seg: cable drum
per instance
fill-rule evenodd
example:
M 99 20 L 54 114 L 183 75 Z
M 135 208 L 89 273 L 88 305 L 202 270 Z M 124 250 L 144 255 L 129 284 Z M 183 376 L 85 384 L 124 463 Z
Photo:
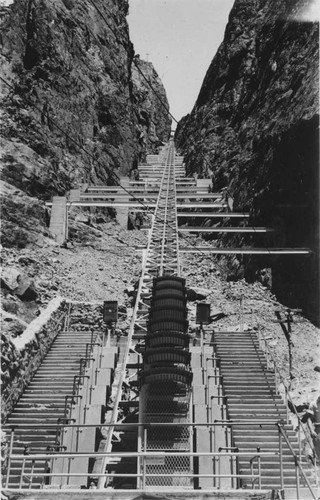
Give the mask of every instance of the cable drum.
M 156 297 L 152 299 L 151 304 L 151 310 L 155 307 L 169 307 L 178 308 L 182 307 L 186 308 L 187 300 L 185 297 L 176 297 L 174 294 L 168 293 L 168 295 L 163 297 Z
M 149 324 L 153 324 L 154 322 L 163 321 L 183 321 L 187 319 L 187 313 L 185 308 L 171 308 L 165 307 L 167 308 L 151 309 L 151 311 L 149 317 Z
M 178 320 L 174 318 L 169 318 L 165 320 L 156 320 L 149 322 L 148 329 L 150 333 L 154 333 L 161 334 L 170 332 L 185 333 L 188 331 L 188 321 L 184 320 L 185 319 Z
M 164 282 L 160 282 L 154 285 L 153 290 L 155 293 L 157 290 L 164 289 L 169 289 L 167 290 L 174 289 L 178 289 L 183 290 L 186 288 L 185 287 L 181 282 L 177 282 L 172 280 L 165 280 Z
M 144 362 L 151 365 L 156 364 L 163 363 L 168 364 L 183 363 L 187 366 L 190 362 L 191 354 L 187 351 L 179 349 L 164 347 L 166 348 L 148 349 L 146 352 L 144 358 Z
M 163 367 L 161 368 L 155 368 L 151 370 L 145 370 L 141 372 L 141 379 L 142 383 L 165 382 L 169 381 L 178 382 L 185 384 L 190 386 L 191 384 L 193 375 L 191 371 L 185 368 L 181 367 Z
M 180 330 L 174 331 L 168 331 L 168 329 L 164 328 L 163 331 L 156 331 L 153 333 L 147 335 L 145 339 L 146 347 L 154 348 L 159 347 L 174 346 L 182 348 L 189 346 L 190 336 L 184 333 Z
M 186 292 L 184 289 L 174 288 L 169 289 L 165 288 L 161 289 L 162 288 L 158 289 L 153 292 L 152 299 L 154 300 L 161 297 L 166 297 L 169 295 L 178 298 L 186 298 Z

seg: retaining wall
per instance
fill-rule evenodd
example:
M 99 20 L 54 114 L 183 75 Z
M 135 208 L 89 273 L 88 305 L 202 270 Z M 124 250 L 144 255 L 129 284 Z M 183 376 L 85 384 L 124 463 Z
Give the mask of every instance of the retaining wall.
M 63 297 L 59 297 L 52 300 L 40 316 L 31 322 L 23 333 L 18 337 L 10 340 L 2 334 L 2 362 L 1 366 L 2 370 L 1 376 L 2 388 L 2 400 L 1 413 L 2 421 L 4 423 L 22 394 L 25 388 L 30 382 L 55 338 L 63 326 L 67 311 L 68 305 Z

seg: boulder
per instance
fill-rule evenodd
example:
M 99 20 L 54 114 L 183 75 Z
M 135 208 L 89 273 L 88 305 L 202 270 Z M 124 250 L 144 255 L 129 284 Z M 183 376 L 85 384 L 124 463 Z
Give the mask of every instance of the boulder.
M 3 270 L 1 281 L 2 281 L 3 287 L 9 290 L 16 295 L 22 300 L 27 301 L 33 301 L 38 297 L 38 293 L 36 292 L 34 284 L 32 280 L 18 269 L 8 267 Z
M 135 293 L 135 289 L 134 286 L 129 286 L 125 289 L 125 293 L 130 297 L 133 297 Z
M 33 301 L 37 299 L 38 298 L 38 294 L 36 290 L 35 291 L 35 286 L 33 282 L 27 277 L 22 277 L 20 278 L 18 287 L 14 291 L 15 293 L 21 300 L 26 301 Z
M 7 267 L 2 270 L 1 281 L 1 287 L 10 291 L 13 292 L 17 286 L 18 284 L 18 279 L 22 272 L 15 268 L 11 267 Z
M 204 288 L 195 287 L 191 287 L 193 288 L 187 288 L 187 298 L 189 301 L 204 300 L 211 292 L 212 291 Z

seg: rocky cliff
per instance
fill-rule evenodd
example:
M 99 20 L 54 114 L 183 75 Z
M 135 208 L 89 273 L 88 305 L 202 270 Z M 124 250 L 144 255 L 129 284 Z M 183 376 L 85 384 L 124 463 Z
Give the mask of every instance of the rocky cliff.
M 234 211 L 249 210 L 251 215 L 250 225 L 265 225 L 277 229 L 271 237 L 224 240 L 224 244 L 251 244 L 259 246 L 309 247 L 314 253 L 309 257 L 288 257 L 248 259 L 229 262 L 233 276 L 245 276 L 251 281 L 266 267 L 272 269 L 272 287 L 279 299 L 289 306 L 302 307 L 316 321 L 319 299 L 319 248 L 318 105 L 318 23 L 308 20 L 307 13 L 312 1 L 300 0 L 236 0 L 230 14 L 223 41 L 207 72 L 195 106 L 190 114 L 182 119 L 177 130 L 176 141 L 186 159 L 189 172 L 197 171 L 200 176 L 213 175 L 214 189 L 227 188 L 234 199 Z
M 30 209 L 37 220 L 37 232 L 43 228 L 44 213 L 41 207 L 36 215 L 29 206 L 38 207 L 37 200 L 49 199 L 53 194 L 62 194 L 80 182 L 114 183 L 114 174 L 128 174 L 147 152 L 153 152 L 161 142 L 167 140 L 170 133 L 170 121 L 163 106 L 159 105 L 151 90 L 136 72 L 135 64 L 147 70 L 147 77 L 168 108 L 165 91 L 151 64 L 134 59 L 134 50 L 130 41 L 127 20 L 128 0 L 96 0 L 94 4 L 87 0 L 14 0 L 2 22 L 2 76 L 11 86 L 1 82 L 2 119 L 2 177 L 6 184 L 3 191 L 9 202 L 4 204 L 4 244 L 14 244 L 15 237 L 11 238 L 9 232 L 23 232 L 23 220 Z M 15 188 L 20 202 L 25 195 L 24 208 L 19 205 L 14 195 Z M 29 235 L 25 234 L 21 239 L 28 241 Z
M 165 91 L 157 74 L 153 67 L 152 63 L 141 60 L 139 56 L 135 56 L 132 68 L 132 75 L 134 102 L 136 106 L 139 125 L 141 132 L 139 137 L 139 141 L 144 151 L 157 153 L 158 148 L 163 142 L 168 140 L 171 126 L 171 119 L 169 114 L 165 112 L 165 108 L 169 109 Z M 150 91 L 150 83 L 154 91 Z

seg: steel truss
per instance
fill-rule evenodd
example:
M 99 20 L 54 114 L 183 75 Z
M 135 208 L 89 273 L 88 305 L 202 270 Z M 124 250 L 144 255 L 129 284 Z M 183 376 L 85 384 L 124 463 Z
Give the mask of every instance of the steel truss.
M 143 172 L 139 174 L 141 180 L 147 179 L 151 182 L 149 176 L 151 171 L 154 175 L 154 183 L 159 186 L 159 191 L 155 211 L 152 217 L 152 223 L 149 235 L 147 248 L 144 252 L 143 259 L 142 273 L 137 298 L 137 308 L 134 320 L 134 327 L 133 338 L 137 338 L 144 337 L 147 331 L 146 325 L 149 309 L 149 305 L 154 278 L 162 275 L 180 276 L 179 242 L 178 237 L 177 208 L 177 202 L 176 183 L 179 178 L 185 175 L 184 171 L 180 166 L 178 175 L 175 171 L 175 153 L 173 141 L 167 147 L 167 155 L 161 170 L 158 165 L 154 172 L 152 164 L 147 171 L 143 166 Z

